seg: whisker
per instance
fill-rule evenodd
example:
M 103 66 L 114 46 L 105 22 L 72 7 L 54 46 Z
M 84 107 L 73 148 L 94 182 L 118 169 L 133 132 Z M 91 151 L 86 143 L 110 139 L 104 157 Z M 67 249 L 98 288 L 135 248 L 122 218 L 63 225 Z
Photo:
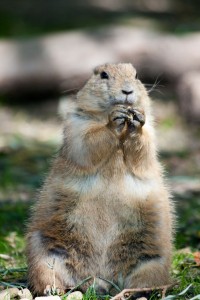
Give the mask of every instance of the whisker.
M 162 94 L 157 88 L 158 87 L 165 87 L 162 85 L 160 85 L 161 80 L 158 81 L 158 78 L 161 76 L 159 75 L 158 75 L 154 83 L 152 84 L 143 84 L 147 87 L 151 87 L 148 91 L 147 89 L 149 95 L 152 91 L 154 91 L 155 90 L 161 93 Z
M 163 96 L 165 95 L 163 92 L 158 89 L 156 89 L 156 92 Z
M 148 87 L 151 87 L 155 84 L 145 84 L 144 82 L 144 85 Z M 158 84 L 155 86 L 162 87 L 166 87 L 163 85 Z
M 80 89 L 78 88 L 74 88 L 72 89 L 68 89 L 61 92 L 61 94 L 63 94 L 74 91 L 78 91 Z

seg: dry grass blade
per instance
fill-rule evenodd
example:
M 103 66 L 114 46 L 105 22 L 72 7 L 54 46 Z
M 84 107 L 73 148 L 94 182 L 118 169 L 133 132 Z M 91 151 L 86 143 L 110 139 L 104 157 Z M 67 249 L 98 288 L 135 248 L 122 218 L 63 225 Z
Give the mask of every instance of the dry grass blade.
M 18 282 L 13 283 L 3 282 L 5 281 L 0 281 L 0 286 L 5 286 L 7 288 L 26 288 L 27 287 L 26 284 L 22 283 L 16 283 Z
M 85 283 L 89 281 L 94 277 L 90 276 L 89 277 L 85 279 L 78 284 L 65 294 L 62 296 L 63 297 L 61 298 L 66 297 L 75 290 L 81 286 Z

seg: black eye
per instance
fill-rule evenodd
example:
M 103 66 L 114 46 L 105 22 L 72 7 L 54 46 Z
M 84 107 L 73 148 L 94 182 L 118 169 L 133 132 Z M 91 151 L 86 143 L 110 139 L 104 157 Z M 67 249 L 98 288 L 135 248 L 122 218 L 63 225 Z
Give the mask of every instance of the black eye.
M 136 72 L 135 78 L 138 79 L 138 74 Z
M 101 79 L 109 79 L 109 78 L 108 74 L 104 71 L 103 71 L 100 73 Z

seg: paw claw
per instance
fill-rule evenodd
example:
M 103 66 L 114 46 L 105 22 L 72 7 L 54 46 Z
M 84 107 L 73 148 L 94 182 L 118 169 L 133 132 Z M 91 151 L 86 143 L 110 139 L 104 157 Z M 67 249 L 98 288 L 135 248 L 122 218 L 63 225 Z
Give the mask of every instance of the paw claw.
M 57 288 L 53 286 L 47 285 L 45 289 L 44 290 L 44 295 L 47 296 L 56 295 L 60 295 L 62 291 L 61 290 L 60 288 Z
M 130 126 L 137 128 L 142 127 L 145 123 L 145 117 L 144 113 L 134 109 L 130 108 L 129 111 L 132 115 L 132 120 L 130 122 Z
M 121 133 L 123 130 L 126 123 L 130 117 L 126 108 L 117 106 L 111 112 L 109 116 L 109 122 L 111 126 L 111 128 L 113 128 L 117 134 L 121 134 Z
M 145 123 L 145 117 L 144 113 L 133 108 L 132 107 L 116 106 L 111 112 L 109 116 L 109 122 L 110 126 L 115 132 L 118 136 L 121 136 L 128 129 L 129 133 L 131 130 L 131 132 L 142 127 Z

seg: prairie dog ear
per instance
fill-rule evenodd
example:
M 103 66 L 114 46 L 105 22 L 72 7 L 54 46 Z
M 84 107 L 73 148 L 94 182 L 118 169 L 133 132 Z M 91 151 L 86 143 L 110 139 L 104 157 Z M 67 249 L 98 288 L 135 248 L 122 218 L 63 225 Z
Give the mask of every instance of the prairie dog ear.
M 95 70 L 93 71 L 95 75 L 99 74 L 102 70 L 103 72 L 105 68 L 106 69 L 108 67 L 109 63 L 104 63 L 106 64 L 99 65 L 93 69 Z
M 100 70 L 101 66 L 98 66 L 94 68 L 93 73 L 96 75 L 100 73 Z
M 132 68 L 135 72 L 135 78 L 138 79 L 138 73 L 136 69 L 132 63 L 129 63 L 129 66 L 130 64 Z

